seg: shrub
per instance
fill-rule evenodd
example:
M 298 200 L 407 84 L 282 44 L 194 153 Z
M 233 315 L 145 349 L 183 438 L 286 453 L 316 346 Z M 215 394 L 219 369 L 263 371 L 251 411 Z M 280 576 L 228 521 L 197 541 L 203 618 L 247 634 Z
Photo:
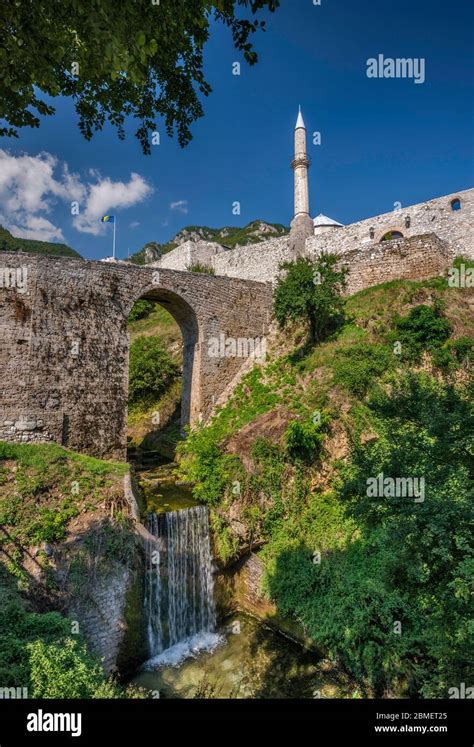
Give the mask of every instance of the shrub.
M 322 429 L 327 421 L 323 421 L 319 424 L 315 423 L 311 420 L 298 421 L 294 419 L 289 425 L 284 435 L 285 446 L 288 457 L 293 461 L 299 460 L 306 461 L 311 461 L 319 454 L 324 437 Z
M 128 322 L 134 322 L 147 317 L 155 310 L 156 305 L 154 302 L 146 300 L 139 300 L 133 306 L 128 318 Z
M 432 358 L 434 365 L 447 372 L 451 370 L 461 368 L 459 367 L 469 368 L 472 355 L 472 350 L 474 346 L 474 340 L 466 335 L 455 340 L 448 340 L 442 347 L 435 349 L 432 353 Z
M 387 370 L 394 365 L 394 357 L 392 351 L 386 345 L 380 344 L 359 343 L 339 352 L 334 363 L 334 382 L 349 390 L 353 395 L 364 396 L 372 384 Z
M 172 359 L 159 338 L 153 337 L 140 337 L 131 344 L 130 355 L 129 402 L 133 405 L 147 406 L 155 403 L 178 376 L 180 372 L 179 367 Z
M 347 269 L 338 270 L 334 269 L 339 259 L 336 255 L 323 254 L 315 261 L 305 258 L 300 258 L 294 262 L 283 263 L 280 268 L 286 271 L 286 275 L 279 279 L 274 295 L 273 305 L 274 315 L 282 329 L 291 321 L 302 320 L 308 323 L 311 343 L 320 342 L 340 326 L 344 318 L 344 309 L 345 303 L 341 295 L 346 285 Z
M 351 672 L 380 696 L 401 693 L 425 697 L 447 697 L 449 687 L 469 679 L 470 641 L 473 631 L 470 612 L 473 562 L 470 523 L 471 508 L 469 456 L 472 452 L 472 420 L 468 392 L 422 374 L 410 374 L 393 381 L 391 390 L 375 389 L 367 404 L 377 424 L 378 439 L 354 445 L 351 457 L 341 474 L 342 482 L 335 495 L 309 497 L 306 507 L 293 510 L 288 500 L 289 517 L 273 525 L 271 538 L 263 553 L 267 570 L 265 586 L 281 612 L 301 619 L 310 637 L 333 657 L 338 657 Z M 426 476 L 425 502 L 416 503 L 410 498 L 367 497 L 367 477 L 382 472 L 387 476 Z M 401 621 L 401 636 L 394 629 L 395 621 Z M 321 561 L 314 563 L 314 551 L 321 552 Z
M 79 636 L 71 637 L 71 621 L 56 612 L 39 613 L 30 611 L 16 589 L 12 577 L 0 566 L 0 681 L 4 687 L 24 687 L 28 689 L 28 698 L 39 698 L 119 697 L 119 689 L 107 682 L 98 658 L 88 651 L 84 640 Z
M 406 317 L 398 317 L 395 321 L 394 330 L 390 336 L 393 341 L 398 340 L 402 345 L 402 356 L 411 360 L 417 360 L 423 351 L 427 350 L 432 351 L 437 349 L 449 338 L 451 330 L 449 321 L 444 317 L 439 303 L 435 303 L 433 306 L 419 305 L 412 308 Z
M 215 269 L 211 266 L 200 263 L 196 263 L 186 267 L 187 271 L 192 272 L 206 274 L 211 275 L 215 275 Z
M 47 643 L 42 640 L 36 640 L 26 645 L 28 654 L 30 670 L 31 693 L 30 697 L 37 698 L 102 698 L 119 697 L 117 689 L 106 681 L 99 661 L 89 653 L 84 642 L 67 638 L 60 643 Z

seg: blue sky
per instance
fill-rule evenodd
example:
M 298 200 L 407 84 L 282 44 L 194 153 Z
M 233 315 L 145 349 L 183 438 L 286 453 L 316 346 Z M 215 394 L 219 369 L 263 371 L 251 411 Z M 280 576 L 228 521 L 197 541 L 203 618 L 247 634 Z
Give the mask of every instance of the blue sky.
M 232 62 L 240 60 L 227 30 L 216 25 L 205 50 L 206 75 L 214 90 L 204 102 L 205 116 L 193 126 L 193 142 L 184 150 L 159 127 L 162 144 L 153 147 L 151 156 L 143 156 L 131 122 L 125 142 L 120 142 L 110 126 L 87 143 L 80 135 L 72 103 L 57 99 L 57 115 L 43 120 L 39 130 L 22 130 L 18 140 L 1 138 L 0 147 L 9 153 L 0 167 L 0 220 L 18 235 L 63 240 L 89 259 L 111 254 L 111 228 L 94 224 L 92 204 L 96 198 L 117 216 L 117 250 L 120 257 L 141 248 L 146 241 L 166 241 L 185 225 L 243 225 L 256 218 L 288 224 L 292 216 L 292 137 L 299 103 L 309 132 L 320 131 L 322 144 L 311 145 L 310 194 L 312 215 L 322 212 L 345 224 L 391 210 L 398 200 L 404 206 L 473 186 L 473 50 L 474 4 L 468 0 L 450 4 L 437 0 L 322 0 L 321 6 L 314 6 L 312 0 L 282 0 L 281 10 L 269 15 L 267 32 L 254 37 L 260 63 L 251 69 L 242 61 L 241 76 L 232 76 Z M 425 58 L 426 81 L 417 85 L 413 79 L 371 79 L 366 76 L 367 58 L 378 56 Z M 72 220 L 69 195 L 79 194 L 81 210 L 89 200 L 89 216 Z M 241 216 L 232 215 L 233 202 L 241 202 Z M 106 204 L 115 199 L 122 205 Z

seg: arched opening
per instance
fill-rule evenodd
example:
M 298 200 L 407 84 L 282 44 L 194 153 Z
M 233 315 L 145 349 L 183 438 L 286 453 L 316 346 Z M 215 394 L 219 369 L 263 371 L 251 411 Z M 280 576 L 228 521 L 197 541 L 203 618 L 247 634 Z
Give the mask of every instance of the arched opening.
M 451 201 L 451 207 L 452 211 L 456 211 L 461 210 L 461 202 L 459 198 L 456 198 Z
M 199 407 L 196 357 L 199 353 L 197 320 L 194 310 L 178 295 L 168 290 L 155 288 L 143 293 L 133 306 L 128 316 L 128 330 L 130 342 L 128 381 L 129 387 L 127 433 L 128 457 L 138 467 L 142 467 L 144 461 L 152 467 L 174 462 L 176 444 L 183 436 L 183 426 L 195 420 Z
M 404 238 L 403 234 L 400 231 L 396 230 L 392 230 L 385 233 L 380 240 L 380 243 L 385 241 L 389 241 L 397 239 Z

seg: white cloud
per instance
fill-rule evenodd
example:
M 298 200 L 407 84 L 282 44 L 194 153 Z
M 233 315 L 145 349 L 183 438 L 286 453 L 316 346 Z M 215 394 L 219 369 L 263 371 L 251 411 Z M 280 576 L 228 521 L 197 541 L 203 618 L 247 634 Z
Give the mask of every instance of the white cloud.
M 0 148 L 0 222 L 17 237 L 45 240 L 64 240 L 63 231 L 44 216 L 51 213 L 59 201 L 65 203 L 69 209 L 72 202 L 78 202 L 79 214 L 72 216 L 72 224 L 77 231 L 98 235 L 105 231 L 105 227 L 99 220 L 102 215 L 116 210 L 128 208 L 146 199 L 154 190 L 140 174 L 132 173 L 128 182 L 114 181 L 92 169 L 88 169 L 88 177 L 95 181 L 83 181 L 79 175 L 70 172 L 67 164 L 61 164 L 51 153 L 43 152 L 36 156 L 22 155 L 14 156 Z
M 32 239 L 43 241 L 65 241 L 64 236 L 61 229 L 57 227 L 44 217 L 32 215 L 25 218 L 22 226 L 16 225 L 12 223 L 8 223 L 8 230 L 15 236 L 19 238 Z
M 104 226 L 100 222 L 101 216 L 121 208 L 127 208 L 142 201 L 151 194 L 152 188 L 143 177 L 136 173 L 132 173 L 128 183 L 120 182 L 113 182 L 108 176 L 89 186 L 85 207 L 73 220 L 74 227 L 79 231 L 96 235 L 102 233 Z
M 183 214 L 187 214 L 188 212 L 188 201 L 186 200 L 178 200 L 180 201 L 172 202 L 170 204 L 170 209 L 172 210 L 176 210 L 183 213 Z
M 129 225 L 129 227 L 133 229 L 138 227 L 139 225 L 140 227 L 140 222 L 138 221 L 132 221 Z

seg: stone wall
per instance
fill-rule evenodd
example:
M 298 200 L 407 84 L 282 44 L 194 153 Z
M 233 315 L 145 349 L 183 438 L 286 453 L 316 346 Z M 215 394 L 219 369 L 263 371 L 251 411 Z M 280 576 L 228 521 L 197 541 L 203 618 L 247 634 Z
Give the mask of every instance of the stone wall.
M 345 254 L 354 250 L 365 249 L 369 252 L 378 245 L 385 234 L 391 231 L 400 231 L 405 238 L 428 233 L 434 233 L 449 244 L 454 256 L 459 255 L 474 258 L 474 188 L 438 198 L 360 221 L 340 228 L 336 228 L 327 233 L 309 238 L 306 243 L 306 250 L 309 255 L 317 255 L 323 251 L 329 251 L 340 254 Z M 462 209 L 453 211 L 450 205 L 456 197 L 460 199 Z M 374 239 L 370 238 L 370 230 L 374 228 Z
M 452 250 L 446 242 L 442 241 L 434 234 L 428 234 L 407 239 L 387 241 L 375 246 L 370 250 L 355 250 L 345 253 L 341 258 L 338 266 L 347 266 L 350 270 L 347 280 L 347 296 L 366 288 L 393 280 L 400 279 L 423 280 L 442 274 L 449 265 L 453 255 Z
M 432 200 L 341 227 L 336 227 L 306 239 L 305 252 L 309 257 L 317 257 L 322 251 L 344 255 L 347 262 L 355 262 L 360 266 L 367 267 L 370 262 L 381 256 L 379 248 L 382 237 L 390 231 L 400 231 L 405 239 L 427 234 L 434 234 L 448 245 L 452 258 L 459 254 L 474 259 L 474 190 L 470 189 Z M 205 242 L 197 242 L 194 251 L 195 261 L 201 261 L 212 266 L 218 275 L 243 278 L 261 282 L 274 282 L 278 276 L 280 263 L 296 258 L 288 236 L 284 236 L 230 250 L 222 248 L 218 252 L 214 243 L 210 253 Z M 183 249 L 184 245 L 166 255 L 157 265 L 168 266 L 183 270 L 187 266 L 190 248 Z M 412 266 L 409 254 L 399 253 L 399 278 L 408 277 Z M 453 212 L 451 204 L 456 197 L 460 199 L 461 209 Z M 370 238 L 370 229 L 374 229 L 374 239 Z M 366 260 L 361 256 L 365 252 Z
M 181 244 L 173 250 L 165 254 L 156 264 L 163 268 L 181 270 L 185 270 L 191 266 L 196 264 L 211 265 L 215 255 L 226 251 L 222 246 L 215 242 L 198 241 L 194 242 L 190 240 Z
M 289 236 L 284 236 L 226 251 L 215 256 L 212 261 L 212 265 L 218 275 L 224 275 L 230 277 L 241 277 L 260 282 L 273 282 L 279 273 L 279 265 L 285 261 L 289 261 L 292 257 Z
M 200 241 L 195 243 L 187 242 L 168 253 L 153 265 L 157 268 L 172 268 L 184 271 L 191 263 L 200 262 L 211 266 L 219 276 L 242 278 L 258 282 L 272 282 L 278 274 L 280 262 L 291 260 L 291 256 L 289 236 L 282 236 L 257 243 L 231 249 L 226 249 L 218 245 Z
M 53 440 L 73 449 L 106 458 L 124 458 L 126 451 L 126 423 L 128 388 L 128 350 L 127 316 L 134 302 L 141 297 L 156 300 L 174 316 L 183 333 L 183 421 L 195 422 L 209 415 L 214 403 L 245 362 L 241 356 L 211 355 L 210 344 L 222 336 L 234 339 L 259 339 L 266 334 L 271 308 L 271 287 L 242 280 L 162 269 L 25 254 L 0 253 L 0 270 L 21 268 L 28 278 L 24 292 L 12 287 L 0 287 L 0 437 L 6 440 L 21 441 Z
M 108 573 L 99 572 L 94 580 L 88 585 L 86 597 L 75 597 L 67 613 L 70 618 L 78 621 L 80 633 L 85 636 L 92 650 L 101 658 L 104 670 L 108 674 L 115 671 L 118 657 L 126 628 L 125 609 L 127 591 L 131 580 L 131 571 L 119 563 L 115 563 Z

